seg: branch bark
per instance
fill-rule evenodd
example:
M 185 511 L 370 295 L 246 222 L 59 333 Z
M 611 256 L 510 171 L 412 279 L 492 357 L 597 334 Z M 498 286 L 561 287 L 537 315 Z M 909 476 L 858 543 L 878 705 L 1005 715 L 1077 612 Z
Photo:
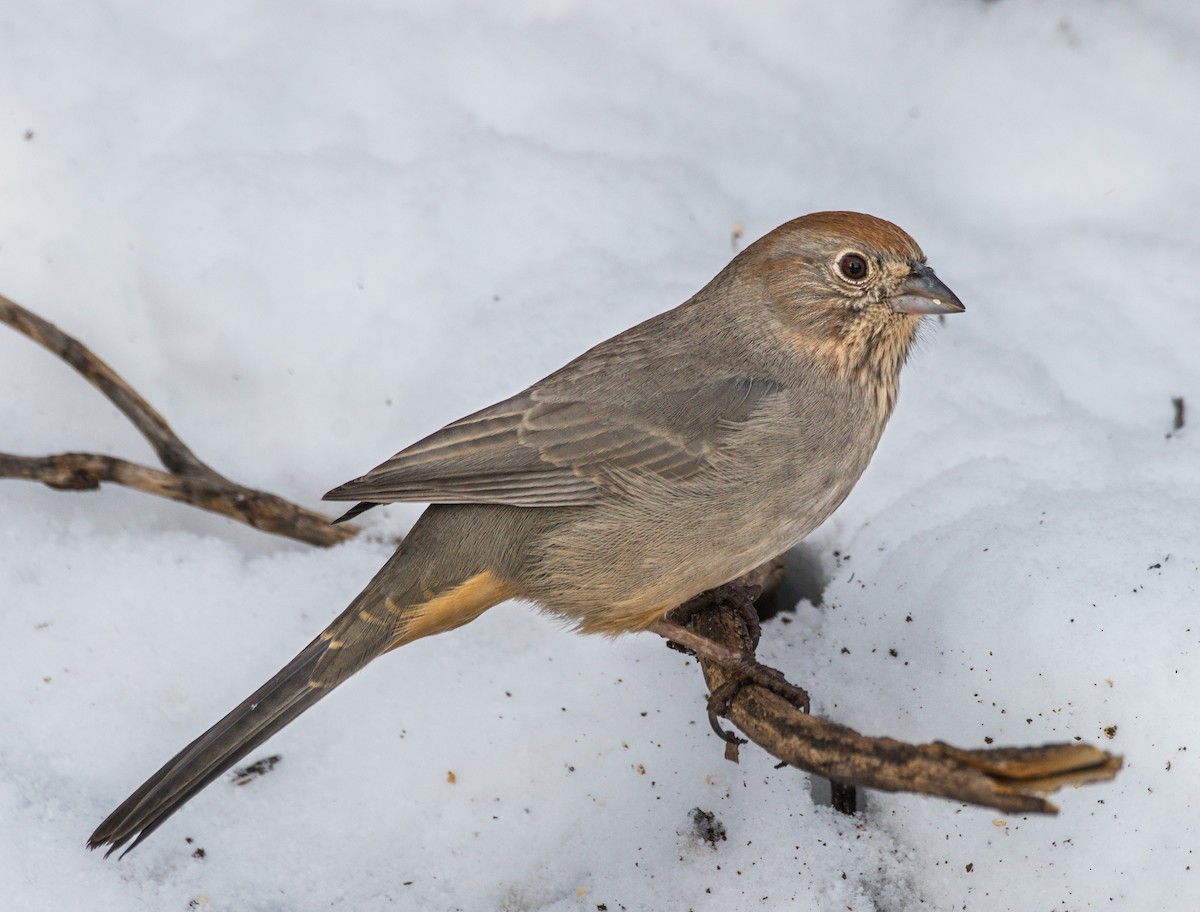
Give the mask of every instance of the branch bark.
M 1057 808 L 1044 796 L 1062 787 L 1112 779 L 1122 766 L 1122 758 L 1081 743 L 1063 743 L 1029 747 L 962 749 L 940 742 L 912 744 L 885 737 L 866 736 L 840 724 L 812 716 L 771 688 L 748 680 L 739 685 L 739 670 L 700 654 L 699 661 L 710 693 L 736 687 L 726 705 L 716 711 L 736 725 L 749 739 L 785 763 L 844 785 L 933 795 L 1008 812 L 1057 813 Z M 736 581 L 706 593 L 687 605 L 687 617 L 678 620 L 686 629 L 752 661 L 758 638 L 745 622 L 746 610 L 753 610 L 753 590 Z
M 58 490 L 90 490 L 107 481 L 188 504 L 243 522 L 260 530 L 320 546 L 329 546 L 354 538 L 361 529 L 351 524 L 332 525 L 331 517 L 296 505 L 274 494 L 242 486 L 222 476 L 195 455 L 172 430 L 164 418 L 118 374 L 77 339 L 8 298 L 0 295 L 0 321 L 41 345 L 74 368 L 116 406 L 150 444 L 166 471 L 106 455 L 87 453 L 67 453 L 44 456 L 23 456 L 0 452 L 0 478 L 32 479 Z

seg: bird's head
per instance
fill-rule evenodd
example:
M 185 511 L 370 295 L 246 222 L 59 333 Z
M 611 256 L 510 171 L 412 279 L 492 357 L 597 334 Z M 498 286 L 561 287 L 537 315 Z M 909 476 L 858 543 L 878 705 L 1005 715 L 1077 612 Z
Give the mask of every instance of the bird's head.
M 925 254 L 908 234 L 890 222 L 864 214 L 849 212 L 820 212 L 785 223 L 747 248 L 737 271 L 740 279 L 749 281 L 783 327 L 791 343 L 811 353 L 832 370 L 876 387 L 889 410 L 895 396 L 898 376 L 923 316 L 963 312 L 964 306 L 927 264 Z

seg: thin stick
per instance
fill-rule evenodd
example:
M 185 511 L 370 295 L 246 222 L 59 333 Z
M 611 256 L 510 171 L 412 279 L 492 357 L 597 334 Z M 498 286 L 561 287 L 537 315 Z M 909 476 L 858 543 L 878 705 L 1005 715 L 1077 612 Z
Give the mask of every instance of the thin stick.
M 115 405 L 148 441 L 165 467 L 172 472 L 201 467 L 213 474 L 177 436 L 158 412 L 122 378 L 86 346 L 51 323 L 0 294 L 0 322 L 4 322 L 53 353 L 77 371 Z
M 736 725 L 748 738 L 785 763 L 845 785 L 934 795 L 1009 812 L 1057 813 L 1057 808 L 1043 796 L 1062 787 L 1112 779 L 1121 767 L 1123 760 L 1089 745 L 1073 743 L 1028 747 L 963 750 L 941 742 L 910 744 L 890 738 L 866 736 L 839 724 L 808 714 L 774 690 L 747 679 L 737 687 L 720 713 Z M 693 600 L 689 605 L 688 633 L 710 642 L 710 647 L 698 649 L 690 642 L 683 642 L 675 630 L 664 635 L 696 651 L 707 685 L 713 693 L 736 682 L 750 654 L 741 651 L 749 635 L 732 600 L 747 598 L 746 590 L 734 582 L 705 594 L 710 610 L 697 610 Z M 735 657 L 732 663 L 724 662 L 726 651 Z
M 258 529 L 320 546 L 329 546 L 354 538 L 360 530 L 356 525 L 331 525 L 331 518 L 268 493 L 232 482 L 203 462 L 180 440 L 160 414 L 121 377 L 77 339 L 0 294 L 0 321 L 14 328 L 67 362 L 114 404 L 148 441 L 167 471 L 150 468 L 115 457 L 88 453 L 68 453 L 46 456 L 0 455 L 0 477 L 34 480 L 59 490 L 84 490 L 98 488 L 102 482 L 110 482 L 185 503 L 244 522 Z

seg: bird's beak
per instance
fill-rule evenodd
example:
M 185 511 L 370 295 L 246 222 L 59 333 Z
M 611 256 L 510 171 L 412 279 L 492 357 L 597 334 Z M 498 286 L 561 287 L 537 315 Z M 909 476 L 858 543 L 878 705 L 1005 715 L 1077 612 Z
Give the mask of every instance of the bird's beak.
M 911 314 L 943 314 L 964 312 L 965 308 L 954 293 L 937 277 L 931 267 L 918 263 L 893 295 L 889 296 L 889 302 L 893 312 Z

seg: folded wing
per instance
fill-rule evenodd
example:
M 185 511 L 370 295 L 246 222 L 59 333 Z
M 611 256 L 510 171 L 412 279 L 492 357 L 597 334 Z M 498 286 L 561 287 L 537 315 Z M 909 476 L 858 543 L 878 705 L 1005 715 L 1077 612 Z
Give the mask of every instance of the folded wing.
M 645 475 L 676 481 L 706 470 L 726 442 L 767 398 L 780 393 L 780 384 L 764 378 L 737 376 L 685 383 L 675 389 L 637 389 L 635 377 L 613 387 L 622 393 L 587 401 L 536 385 L 520 394 L 453 423 L 400 452 L 376 468 L 324 495 L 327 500 L 358 500 L 368 504 L 405 501 L 451 504 L 504 504 L 527 507 L 584 506 L 596 503 L 621 485 L 623 479 Z

